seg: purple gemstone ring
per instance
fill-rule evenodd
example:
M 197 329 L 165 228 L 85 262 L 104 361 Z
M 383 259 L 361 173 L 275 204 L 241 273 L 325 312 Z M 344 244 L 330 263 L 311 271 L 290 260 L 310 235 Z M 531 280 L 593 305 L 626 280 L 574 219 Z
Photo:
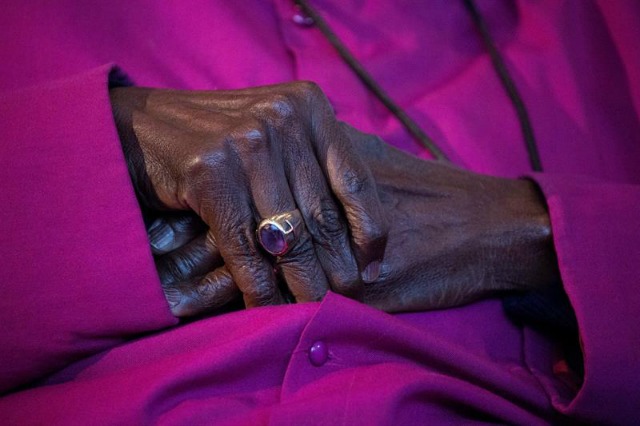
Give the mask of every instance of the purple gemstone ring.
M 272 216 L 261 221 L 257 229 L 257 238 L 263 248 L 272 255 L 277 256 L 283 256 L 292 248 L 298 238 L 302 222 L 301 213 L 297 209 L 288 212 Z

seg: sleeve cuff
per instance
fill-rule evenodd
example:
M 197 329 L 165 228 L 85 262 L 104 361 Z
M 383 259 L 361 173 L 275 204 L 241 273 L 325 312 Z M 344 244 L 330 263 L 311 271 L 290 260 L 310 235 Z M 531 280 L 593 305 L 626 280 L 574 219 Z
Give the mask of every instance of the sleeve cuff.
M 590 422 L 623 423 L 633 418 L 640 418 L 640 357 L 640 322 L 636 319 L 640 308 L 640 292 L 638 288 L 640 275 L 640 186 L 599 182 L 590 179 L 565 176 L 540 174 L 531 176 L 539 185 L 546 199 L 550 215 L 553 235 L 563 285 L 576 316 L 584 361 L 584 381 L 575 395 L 567 398 L 552 394 L 552 401 L 559 411 L 574 418 Z M 617 418 L 610 418 L 613 412 Z
M 4 182 L 3 195 L 6 208 L 0 214 L 3 266 L 0 271 L 4 293 L 0 301 L 0 322 L 3 326 L 0 335 L 0 393 L 55 371 L 80 358 L 105 350 L 128 337 L 170 326 L 176 323 L 167 305 L 156 273 L 140 211 L 132 187 L 114 123 L 108 93 L 109 81 L 121 73 L 111 64 L 83 74 L 7 95 L 0 100 L 3 134 L 0 149 L 0 181 Z

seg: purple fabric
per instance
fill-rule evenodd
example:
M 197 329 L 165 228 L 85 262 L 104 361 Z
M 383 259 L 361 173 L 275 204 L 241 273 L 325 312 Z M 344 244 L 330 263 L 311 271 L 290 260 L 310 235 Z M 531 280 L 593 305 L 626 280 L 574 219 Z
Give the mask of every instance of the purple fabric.
M 0 276 L 3 296 L 0 300 L 1 348 L 0 391 L 4 391 L 65 366 L 71 361 L 116 345 L 126 337 L 168 326 L 177 323 L 166 310 L 166 304 L 154 268 L 136 199 L 130 189 L 131 185 L 116 131 L 111 120 L 106 81 L 110 67 L 103 67 L 83 75 L 3 96 L 0 102 L 3 141 L 0 147 L 0 179 L 5 207 L 0 214 L 0 234 L 2 238 L 2 266 Z
M 261 308 L 176 326 L 163 298 L 111 116 L 107 93 L 108 63 L 117 63 L 139 85 L 194 89 L 236 88 L 301 79 L 315 80 L 325 90 L 339 117 L 419 156 L 429 157 L 358 81 L 314 27 L 297 24 L 292 0 L 163 2 L 149 1 L 67 2 L 22 1 L 6 6 L 0 17 L 0 124 L 0 179 L 4 204 L 0 218 L 3 266 L 0 270 L 0 390 L 0 418 L 8 424 L 147 424 L 397 424 L 490 421 L 523 424 L 542 424 L 560 420 L 631 424 L 640 419 L 640 326 L 635 320 L 640 304 L 638 264 L 640 260 L 640 53 L 635 42 L 640 36 L 640 5 L 634 1 L 542 1 L 476 0 L 528 105 L 546 173 L 532 175 L 514 112 L 499 83 L 461 2 L 314 0 L 315 5 L 370 72 L 461 167 L 498 176 L 532 176 L 541 186 L 549 207 L 562 279 L 578 319 L 585 364 L 583 381 L 570 377 L 554 343 L 545 335 L 509 323 L 496 299 L 439 312 L 388 315 L 331 293 L 321 304 Z

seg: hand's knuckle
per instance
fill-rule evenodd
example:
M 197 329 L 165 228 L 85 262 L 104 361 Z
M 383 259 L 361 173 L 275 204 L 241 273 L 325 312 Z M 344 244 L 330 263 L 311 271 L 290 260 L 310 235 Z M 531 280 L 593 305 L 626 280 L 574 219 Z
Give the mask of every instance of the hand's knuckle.
M 247 225 L 252 222 L 248 212 L 232 212 L 231 217 L 224 221 L 224 227 L 227 231 L 225 235 L 221 236 L 218 242 L 223 255 L 225 262 L 238 267 L 248 267 L 254 269 L 259 268 L 255 264 L 259 256 L 258 250 L 255 241 L 255 237 Z
M 276 289 L 274 285 L 267 280 L 256 280 L 253 286 L 245 292 L 248 296 L 258 304 L 262 306 L 272 304 L 276 301 Z
M 232 146 L 233 150 L 240 153 L 245 159 L 244 154 L 261 154 L 270 150 L 270 142 L 271 140 L 267 131 L 261 123 L 254 123 L 235 130 L 227 139 L 227 144 Z
M 360 225 L 357 239 L 360 241 L 355 241 L 361 245 L 367 246 L 375 244 L 381 244 L 385 243 L 388 235 L 388 229 L 385 222 L 372 220 L 371 218 L 367 218 Z
M 314 239 L 321 244 L 332 244 L 344 235 L 346 230 L 343 222 L 341 213 L 332 205 L 328 205 L 328 203 L 322 203 L 319 207 L 312 212 L 312 224 L 308 227 Z
M 303 99 L 308 101 L 312 101 L 325 100 L 326 98 L 322 90 L 318 84 L 314 82 L 310 81 L 298 81 L 294 83 L 294 90 L 297 95 Z
M 273 93 L 266 97 L 255 102 L 251 108 L 254 115 L 261 121 L 271 126 L 281 124 L 288 121 L 296 115 L 296 102 L 295 97 L 283 92 L 284 93 Z
M 291 97 L 284 94 L 277 94 L 270 100 L 269 107 L 269 111 L 274 118 L 279 122 L 287 120 L 291 118 L 295 115 L 295 105 L 294 101 Z
M 216 174 L 219 169 L 227 163 L 227 156 L 223 150 L 212 150 L 204 149 L 199 152 L 193 153 L 184 163 L 183 168 L 186 179 L 197 182 L 207 179 Z
M 298 265 L 301 267 L 306 267 L 311 264 L 315 258 L 315 252 L 310 235 L 304 231 L 296 243 L 286 255 L 282 256 L 277 260 L 280 265 L 290 265 L 294 266 Z
M 367 173 L 359 172 L 350 167 L 343 171 L 341 178 L 341 188 L 344 196 L 358 196 L 370 188 L 370 178 Z
M 350 274 L 345 271 L 341 271 L 333 274 L 330 278 L 331 286 L 334 291 L 340 294 L 350 294 L 359 287 L 360 278 L 356 271 Z

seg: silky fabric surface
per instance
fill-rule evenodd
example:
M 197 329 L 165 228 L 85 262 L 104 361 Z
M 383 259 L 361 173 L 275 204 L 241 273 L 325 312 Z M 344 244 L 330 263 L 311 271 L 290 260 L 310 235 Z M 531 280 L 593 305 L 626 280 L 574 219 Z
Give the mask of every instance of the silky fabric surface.
M 640 417 L 640 326 L 635 319 L 640 308 L 640 166 L 640 50 L 640 5 L 634 1 L 538 1 L 476 0 L 529 110 L 545 173 L 531 174 L 518 122 L 461 1 L 399 1 L 393 2 L 318 0 L 312 2 L 372 75 L 433 138 L 455 163 L 472 171 L 507 177 L 529 176 L 538 182 L 547 200 L 562 281 L 577 317 L 585 369 L 584 377 L 575 377 L 566 367 L 558 342 L 540 332 L 514 324 L 503 313 L 499 299 L 443 311 L 389 315 L 331 293 L 321 303 L 259 308 L 178 325 L 163 297 L 111 114 L 107 84 L 117 64 L 137 85 L 201 90 L 232 89 L 304 79 L 318 82 L 329 98 L 339 118 L 417 156 L 429 157 L 354 76 L 315 27 L 297 24 L 298 11 L 290 0 L 134 2 L 32 1 L 9 3 L 0 17 L 0 126 L 0 176 L 4 206 L 0 214 L 2 253 L 0 313 L 0 417 L 5 424 L 358 424 L 482 423 L 537 424 L 568 422 L 636 423 Z M 311 347 L 322 347 L 326 356 L 311 358 Z

